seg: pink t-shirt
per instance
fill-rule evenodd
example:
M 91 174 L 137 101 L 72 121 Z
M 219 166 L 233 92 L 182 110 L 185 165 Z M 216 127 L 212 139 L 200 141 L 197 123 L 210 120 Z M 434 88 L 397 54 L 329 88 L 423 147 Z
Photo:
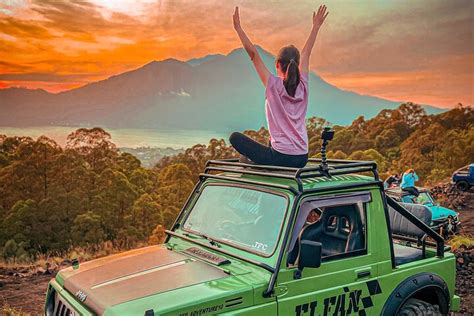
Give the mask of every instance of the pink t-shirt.
M 284 154 L 295 155 L 300 155 L 308 153 L 308 138 L 305 121 L 308 103 L 308 73 L 302 72 L 300 77 L 300 81 L 293 98 L 286 91 L 282 79 L 271 74 L 266 87 L 265 96 L 266 115 L 271 141 L 271 145 L 275 150 Z

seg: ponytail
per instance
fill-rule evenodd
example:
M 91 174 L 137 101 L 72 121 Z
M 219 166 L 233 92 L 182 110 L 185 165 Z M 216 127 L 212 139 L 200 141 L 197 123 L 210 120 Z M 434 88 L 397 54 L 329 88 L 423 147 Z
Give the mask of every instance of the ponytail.
M 289 96 L 295 97 L 296 90 L 300 81 L 300 73 L 299 68 L 300 54 L 297 48 L 292 45 L 281 48 L 278 55 L 277 60 L 284 75 L 283 83 L 286 90 Z
M 290 96 L 294 97 L 296 92 L 297 87 L 300 81 L 300 73 L 298 63 L 293 59 L 292 58 L 288 64 L 285 74 L 285 77 L 283 81 L 285 88 L 287 92 Z

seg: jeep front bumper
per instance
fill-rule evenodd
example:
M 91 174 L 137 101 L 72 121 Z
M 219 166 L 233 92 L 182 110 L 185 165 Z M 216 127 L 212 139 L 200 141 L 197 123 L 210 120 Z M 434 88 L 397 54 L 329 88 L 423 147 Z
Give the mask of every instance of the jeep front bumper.
M 447 236 L 451 234 L 456 234 L 459 230 L 461 223 L 459 220 L 458 216 L 453 217 L 451 216 L 446 217 L 448 218 L 441 219 L 434 221 L 431 227 L 433 230 L 437 231 L 444 236 Z

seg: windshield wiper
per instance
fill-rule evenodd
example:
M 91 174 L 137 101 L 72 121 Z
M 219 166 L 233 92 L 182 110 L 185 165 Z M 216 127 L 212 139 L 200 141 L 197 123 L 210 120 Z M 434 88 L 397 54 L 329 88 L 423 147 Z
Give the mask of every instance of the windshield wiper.
M 210 244 L 219 248 L 221 248 L 221 244 L 214 239 L 210 237 L 205 234 L 200 233 L 196 232 L 193 232 L 193 235 L 195 235 L 205 239 L 208 241 L 209 241 Z M 188 237 L 193 237 L 188 233 L 184 233 L 182 234 Z

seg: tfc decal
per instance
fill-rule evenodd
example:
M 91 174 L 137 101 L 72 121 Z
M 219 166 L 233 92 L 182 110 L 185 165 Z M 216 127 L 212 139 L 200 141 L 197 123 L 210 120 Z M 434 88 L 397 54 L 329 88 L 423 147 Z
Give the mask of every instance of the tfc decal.
M 367 309 L 373 306 L 372 296 L 382 293 L 379 282 L 377 280 L 367 281 L 366 284 L 369 294 L 367 297 L 362 297 L 362 290 L 358 289 L 350 291 L 348 287 L 343 288 L 344 292 L 336 296 L 328 297 L 323 300 L 322 305 L 323 316 L 344 316 L 358 313 L 359 316 L 365 316 Z M 316 300 L 311 302 L 296 306 L 295 311 L 295 316 L 304 316 L 302 315 L 316 316 L 316 309 L 318 305 L 318 301 Z
M 215 312 L 222 310 L 224 306 L 223 304 L 218 304 L 220 305 L 216 305 L 209 307 L 207 307 L 196 310 L 189 312 L 180 313 L 179 316 L 196 316 L 203 315 L 211 313 L 212 314 L 216 314 Z

